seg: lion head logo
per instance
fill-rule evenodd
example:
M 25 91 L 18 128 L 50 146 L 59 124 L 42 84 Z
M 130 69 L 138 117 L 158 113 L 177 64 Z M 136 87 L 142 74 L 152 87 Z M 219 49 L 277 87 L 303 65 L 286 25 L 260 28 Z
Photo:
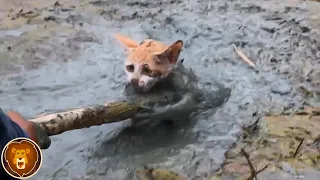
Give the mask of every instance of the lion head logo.
M 7 172 L 14 177 L 18 178 L 29 177 L 33 175 L 37 172 L 40 167 L 42 161 L 41 156 L 41 151 L 39 147 L 32 141 L 28 139 L 15 139 L 14 141 L 10 141 L 6 146 L 2 154 L 2 162 Z
M 14 157 L 12 161 L 14 162 L 11 162 L 15 165 L 16 165 L 17 170 L 18 169 L 25 169 L 26 165 L 27 163 L 28 165 L 28 161 L 27 154 L 30 154 L 30 149 L 26 148 L 27 149 L 20 149 L 12 148 L 11 151 L 15 154 Z

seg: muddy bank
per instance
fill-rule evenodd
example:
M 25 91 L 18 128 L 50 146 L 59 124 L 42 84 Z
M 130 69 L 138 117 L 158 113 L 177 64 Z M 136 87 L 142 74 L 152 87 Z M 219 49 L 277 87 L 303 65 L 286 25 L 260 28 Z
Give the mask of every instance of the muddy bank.
M 121 65 L 124 59 L 124 52 L 114 39 L 112 34 L 121 32 L 139 41 L 149 37 L 169 43 L 180 38 L 186 43 L 181 57 L 185 59 L 185 66 L 193 68 L 200 79 L 201 83 L 211 83 L 217 80 L 231 89 L 231 94 L 227 103 L 217 109 L 213 109 L 194 117 L 190 123 L 176 127 L 163 126 L 156 129 L 139 130 L 135 129 L 128 130 L 115 137 L 126 124 L 117 124 L 107 125 L 69 132 L 52 137 L 52 147 L 46 151 L 42 168 L 33 179 L 131 179 L 134 168 L 146 165 L 170 169 L 188 175 L 191 179 L 195 177 L 205 177 L 214 175 L 224 161 L 224 153 L 237 139 L 243 124 L 251 123 L 264 113 L 279 113 L 286 109 L 295 108 L 304 103 L 313 104 L 318 103 L 316 98 L 319 87 L 319 74 L 320 45 L 318 40 L 319 34 L 319 15 L 313 12 L 320 9 L 319 3 L 291 1 L 287 2 L 273 0 L 269 1 L 211 1 L 207 0 L 197 1 L 76 1 L 61 1 L 54 6 L 55 2 L 43 4 L 37 1 L 26 5 L 31 12 L 11 20 L 21 10 L 18 4 L 7 18 L 7 11 L 2 10 L 3 15 L 1 26 L 1 62 L 0 100 L 4 110 L 12 109 L 20 112 L 28 117 L 44 112 L 100 103 L 122 96 L 122 87 L 117 87 L 126 80 Z M 259 73 L 251 69 L 234 53 L 232 44 L 239 46 L 259 68 Z M 302 93 L 299 88 L 302 84 L 309 93 Z
M 244 128 L 244 132 L 236 144 L 225 153 L 226 160 L 216 177 L 221 176 L 220 178 L 224 179 L 225 175 L 237 177 L 248 177 L 254 174 L 260 178 L 258 179 L 266 179 L 273 173 L 273 179 L 291 179 L 295 178 L 316 179 L 320 167 L 319 160 L 320 150 L 319 143 L 320 137 L 319 132 L 320 128 L 319 119 L 320 121 L 319 107 L 315 108 L 305 107 L 294 111 L 288 112 L 284 112 L 280 115 L 270 115 L 265 117 L 251 125 Z M 248 160 L 252 164 L 253 170 L 247 162 Z M 247 159 L 243 156 L 247 155 Z M 249 172 L 254 172 L 253 174 Z

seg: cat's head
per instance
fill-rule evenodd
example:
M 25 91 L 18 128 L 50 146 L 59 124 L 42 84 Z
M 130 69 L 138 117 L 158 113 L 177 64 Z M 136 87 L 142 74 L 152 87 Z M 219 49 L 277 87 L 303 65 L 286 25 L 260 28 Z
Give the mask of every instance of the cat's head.
M 136 88 L 145 92 L 150 90 L 158 81 L 167 77 L 174 68 L 176 64 L 183 46 L 183 41 L 179 40 L 175 42 L 170 45 L 167 45 L 161 42 L 150 39 L 147 39 L 139 43 L 126 36 L 117 34 L 115 37 L 124 47 L 127 53 L 124 65 L 124 69 L 127 75 L 127 80 Z

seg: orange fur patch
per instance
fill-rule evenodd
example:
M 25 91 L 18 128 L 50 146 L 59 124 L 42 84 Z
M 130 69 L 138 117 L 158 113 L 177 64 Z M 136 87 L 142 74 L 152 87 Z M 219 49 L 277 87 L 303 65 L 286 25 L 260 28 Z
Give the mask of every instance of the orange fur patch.
M 147 65 L 151 70 L 159 73 L 164 76 L 168 75 L 171 71 L 173 66 L 175 65 L 177 61 L 183 45 L 183 43 L 181 40 L 177 41 L 171 45 L 167 45 L 161 42 L 155 40 L 149 39 L 145 40 L 140 44 L 128 37 L 119 34 L 115 36 L 118 41 L 126 48 L 127 52 L 127 57 L 125 63 L 125 65 L 137 64 L 142 65 Z

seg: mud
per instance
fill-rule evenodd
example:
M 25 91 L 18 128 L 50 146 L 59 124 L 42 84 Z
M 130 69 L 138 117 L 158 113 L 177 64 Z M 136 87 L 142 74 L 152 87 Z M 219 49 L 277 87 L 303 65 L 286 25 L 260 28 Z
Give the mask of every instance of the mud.
M 302 178 L 309 179 L 313 179 L 308 172 L 314 171 L 314 174 L 319 174 L 320 165 L 319 161 L 320 149 L 318 145 L 319 143 L 319 134 L 320 126 L 319 122 L 320 118 L 318 111 L 320 108 L 303 107 L 295 112 L 285 112 L 281 115 L 271 116 L 265 116 L 259 121 L 245 128 L 243 134 L 234 146 L 227 151 L 225 155 L 226 159 L 220 172 L 215 175 L 224 179 L 225 175 L 232 175 L 236 177 L 246 177 L 250 176 L 250 168 L 245 161 L 249 161 L 243 157 L 243 152 L 248 154 L 250 160 L 258 175 L 259 179 L 269 179 L 268 176 L 273 173 L 276 174 L 276 179 Z M 258 171 L 264 168 L 265 166 L 266 168 L 258 174 Z
M 1 9 L 0 68 L 0 93 L 1 109 L 19 111 L 28 119 L 40 113 L 102 103 L 123 96 L 121 84 L 126 80 L 121 65 L 124 60 L 124 52 L 112 36 L 116 33 L 123 33 L 139 41 L 145 38 L 153 38 L 168 43 L 180 39 L 186 43 L 180 57 L 185 58 L 184 65 L 193 68 L 202 84 L 209 84 L 217 80 L 232 90 L 227 102 L 218 108 L 209 110 L 191 118 L 190 123 L 174 126 L 165 124 L 153 129 L 129 129 L 122 131 L 127 123 L 117 123 L 68 132 L 52 137 L 52 146 L 43 152 L 44 158 L 42 169 L 31 179 L 132 179 L 135 168 L 145 165 L 170 169 L 187 175 L 189 179 L 200 178 L 214 175 L 224 160 L 224 153 L 237 139 L 243 125 L 251 123 L 265 113 L 279 113 L 284 110 L 297 108 L 302 104 L 319 104 L 320 69 L 319 14 L 320 4 L 316 2 L 300 1 L 285 1 L 215 0 L 181 1 L 177 0 L 153 1 L 134 0 L 124 1 L 90 1 L 86 0 L 60 1 L 58 5 L 55 1 L 42 2 L 37 0 L 24 1 L 22 5 L 14 1 L 2 0 L 0 4 L 7 4 Z M 258 72 L 248 67 L 234 52 L 232 44 L 238 45 L 258 67 Z M 311 171 L 308 180 L 317 176 Z M 301 91 L 302 86 L 308 93 Z M 25 11 L 19 13 L 23 6 Z

